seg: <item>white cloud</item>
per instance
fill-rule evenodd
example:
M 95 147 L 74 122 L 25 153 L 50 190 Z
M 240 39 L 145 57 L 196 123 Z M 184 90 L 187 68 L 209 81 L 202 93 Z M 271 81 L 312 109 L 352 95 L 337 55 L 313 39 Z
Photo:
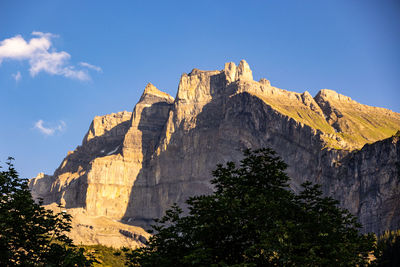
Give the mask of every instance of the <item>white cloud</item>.
M 80 62 L 79 65 L 80 65 L 87 68 L 92 69 L 98 72 L 102 72 L 102 68 L 88 63 L 86 62 Z
M 18 71 L 17 73 L 13 74 L 12 75 L 12 76 L 15 80 L 17 83 L 22 79 L 22 76 L 20 72 Z
M 0 64 L 5 60 L 27 60 L 30 65 L 29 71 L 32 77 L 43 71 L 52 75 L 60 75 L 69 78 L 77 79 L 83 81 L 90 80 L 90 77 L 86 69 L 74 69 L 76 68 L 68 63 L 71 57 L 66 51 L 57 52 L 52 45 L 51 38 L 58 37 L 50 33 L 34 32 L 32 34 L 34 37 L 27 41 L 20 35 L 0 41 Z M 81 66 L 99 71 L 99 67 L 86 63 L 87 65 L 80 64 Z
M 42 133 L 47 136 L 52 135 L 56 132 L 60 132 L 64 131 L 66 127 L 66 123 L 64 121 L 60 121 L 58 125 L 51 127 L 45 127 L 44 125 L 44 121 L 42 120 L 38 120 L 35 124 L 34 128 L 39 130 Z

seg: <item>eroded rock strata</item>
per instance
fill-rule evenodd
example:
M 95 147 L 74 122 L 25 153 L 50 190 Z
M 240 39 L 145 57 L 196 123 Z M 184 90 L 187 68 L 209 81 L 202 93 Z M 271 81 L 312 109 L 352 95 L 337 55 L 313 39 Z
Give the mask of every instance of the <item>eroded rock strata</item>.
M 322 184 L 324 192 L 334 196 L 345 207 L 358 216 L 366 232 L 372 231 L 378 233 L 388 229 L 399 228 L 400 218 L 399 182 L 400 178 L 400 142 L 398 136 L 393 136 L 400 128 L 400 114 L 386 109 L 366 106 L 331 90 L 322 90 L 313 98 L 308 92 L 296 93 L 273 87 L 267 79 L 254 82 L 251 69 L 244 60 L 237 66 L 233 63 L 227 63 L 222 71 L 202 71 L 194 68 L 191 73 L 182 75 L 175 99 L 148 83 L 132 113 L 124 112 L 96 117 L 82 143 L 75 151 L 70 152 L 52 176 L 41 174 L 30 181 L 33 195 L 44 199 L 45 204 L 60 202 L 68 208 L 81 208 L 91 216 L 104 216 L 136 225 L 148 227 L 153 218 L 159 217 L 175 202 L 182 205 L 189 196 L 213 192 L 210 184 L 211 172 L 217 164 L 231 160 L 236 161 L 242 159 L 242 150 L 246 148 L 272 147 L 289 165 L 287 172 L 292 179 L 291 187 L 296 191 L 302 182 L 308 180 Z

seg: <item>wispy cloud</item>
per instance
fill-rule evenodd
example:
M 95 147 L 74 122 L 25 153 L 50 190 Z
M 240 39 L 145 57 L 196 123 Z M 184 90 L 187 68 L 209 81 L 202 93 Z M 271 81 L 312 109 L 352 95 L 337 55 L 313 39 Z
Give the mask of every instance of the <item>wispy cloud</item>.
M 20 72 L 18 71 L 17 73 L 13 74 L 12 75 L 12 76 L 15 80 L 17 83 L 22 79 L 22 76 Z
M 52 127 L 49 126 L 49 127 L 44 126 L 44 121 L 42 120 L 38 120 L 35 124 L 34 128 L 38 130 L 43 134 L 48 136 L 51 135 L 52 135 L 57 132 L 61 132 L 65 130 L 66 126 L 66 123 L 63 121 L 61 121 L 56 125 Z
M 92 69 L 98 72 L 102 72 L 102 68 L 88 63 L 86 62 L 80 62 L 79 65 L 83 66 L 81 67 L 85 67 L 87 68 Z
M 33 37 L 28 42 L 20 35 L 0 41 L 0 64 L 5 60 L 28 60 L 30 67 L 29 71 L 32 78 L 42 71 L 52 75 L 60 75 L 69 78 L 77 79 L 82 81 L 91 80 L 87 70 L 88 69 L 77 69 L 72 65 L 69 62 L 71 55 L 65 51 L 57 52 L 52 44 L 51 39 L 58 36 L 50 33 L 32 32 Z M 91 65 L 87 63 L 87 64 L 96 68 L 100 68 L 99 67 Z M 83 66 L 89 68 L 91 67 L 85 66 Z

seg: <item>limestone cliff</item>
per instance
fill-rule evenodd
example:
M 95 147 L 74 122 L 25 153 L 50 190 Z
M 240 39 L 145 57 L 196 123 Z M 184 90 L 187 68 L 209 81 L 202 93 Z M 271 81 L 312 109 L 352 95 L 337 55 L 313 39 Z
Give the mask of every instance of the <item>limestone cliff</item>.
M 400 228 L 400 218 L 399 214 L 400 204 L 400 131 L 397 134 L 387 139 L 370 144 L 365 145 L 361 150 L 352 152 L 334 162 L 334 168 L 328 169 L 323 169 L 324 175 L 323 185 L 328 193 L 340 201 L 342 205 L 347 208 L 354 214 L 358 216 L 363 226 L 365 232 L 381 232 L 385 229 L 396 229 Z
M 62 202 L 69 208 L 82 208 L 89 216 L 105 216 L 132 224 L 147 227 L 153 218 L 159 217 L 175 202 L 182 205 L 189 196 L 213 192 L 210 184 L 211 172 L 217 163 L 223 163 L 229 160 L 237 161 L 241 159 L 243 148 L 271 147 L 289 164 L 288 173 L 292 180 L 292 188 L 297 191 L 301 183 L 308 180 L 322 184 L 325 193 L 333 195 L 340 200 L 342 205 L 358 215 L 366 231 L 380 232 L 384 230 L 397 228 L 400 221 L 399 178 L 399 137 L 392 137 L 400 127 L 400 114 L 381 108 L 375 108 L 360 104 L 331 90 L 322 90 L 313 98 L 308 92 L 296 93 L 273 87 L 268 80 L 254 81 L 250 67 L 244 60 L 237 66 L 233 63 L 227 63 L 222 71 L 203 71 L 196 69 L 181 76 L 176 99 L 148 84 L 132 113 L 124 112 L 95 118 L 81 145 L 73 152 L 69 154 L 52 176 L 41 174 L 30 182 L 34 196 L 45 198 L 45 203 Z

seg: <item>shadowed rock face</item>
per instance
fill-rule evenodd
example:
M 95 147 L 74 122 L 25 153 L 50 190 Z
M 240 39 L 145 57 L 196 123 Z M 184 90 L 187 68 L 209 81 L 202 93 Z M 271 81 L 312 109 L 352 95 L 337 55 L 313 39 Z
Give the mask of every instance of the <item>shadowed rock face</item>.
M 396 229 L 400 228 L 400 218 L 399 214 L 400 208 L 400 134 L 396 136 L 364 146 L 361 150 L 350 153 L 335 163 L 336 168 L 332 168 L 329 173 L 325 172 L 324 186 L 327 192 L 341 202 L 342 206 L 347 207 L 351 212 L 359 217 L 360 221 L 364 227 L 365 232 L 381 232 L 386 229 Z
M 300 184 L 307 180 L 320 183 L 325 193 L 332 195 L 345 207 L 358 216 L 365 226 L 364 231 L 381 232 L 385 230 L 398 228 L 400 223 L 399 172 L 400 164 L 399 137 L 393 136 L 400 127 L 400 114 L 381 108 L 375 108 L 360 104 L 331 90 L 321 90 L 314 99 L 308 92 L 300 93 L 291 92 L 274 87 L 265 78 L 254 82 L 249 66 L 244 60 L 237 66 L 233 63 L 226 63 L 223 71 L 203 71 L 195 69 L 189 74 L 182 74 L 175 100 L 149 83 L 132 113 L 124 112 L 95 118 L 81 146 L 68 155 L 52 176 L 41 174 L 30 182 L 33 196 L 44 198 L 45 203 L 62 202 L 69 208 L 83 208 L 92 216 L 105 216 L 148 228 L 152 219 L 160 216 L 175 202 L 182 205 L 189 196 L 212 193 L 211 172 L 217 164 L 229 161 L 239 161 L 245 148 L 271 147 L 289 164 L 288 173 L 292 179 L 291 186 L 297 192 L 300 188 Z

